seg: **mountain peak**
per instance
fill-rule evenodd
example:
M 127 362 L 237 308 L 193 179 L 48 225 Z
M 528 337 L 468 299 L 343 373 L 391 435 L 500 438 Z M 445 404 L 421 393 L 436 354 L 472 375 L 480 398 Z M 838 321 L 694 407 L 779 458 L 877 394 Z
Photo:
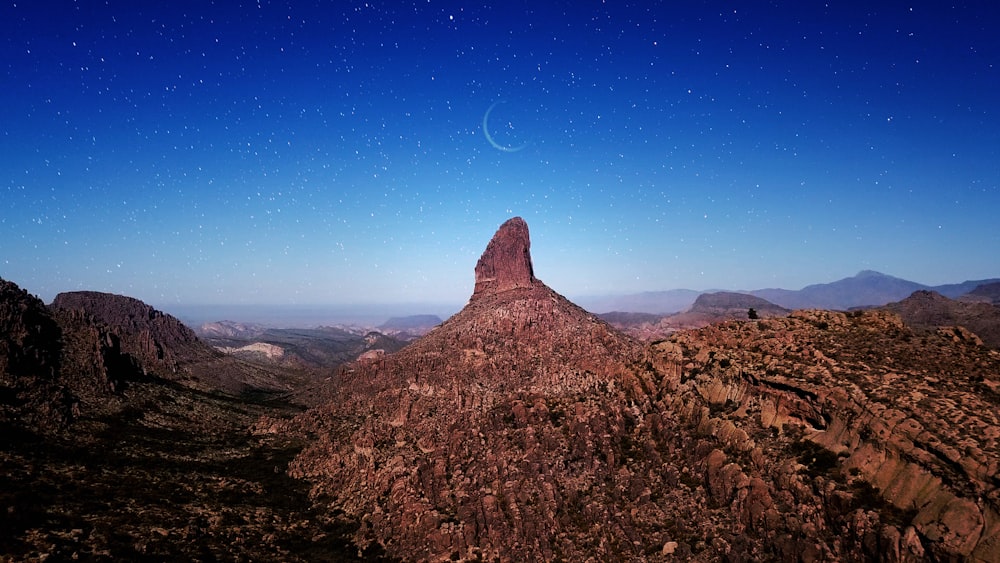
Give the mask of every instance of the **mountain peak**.
M 520 287 L 528 287 L 538 282 L 534 275 L 530 252 L 530 238 L 527 224 L 521 217 L 513 217 L 501 225 L 487 246 L 475 268 L 475 286 L 473 297 L 485 294 L 493 294 Z
M 873 278 L 878 277 L 883 278 L 888 277 L 892 277 L 877 271 L 871 270 L 866 269 L 859 272 L 855 276 L 855 278 Z

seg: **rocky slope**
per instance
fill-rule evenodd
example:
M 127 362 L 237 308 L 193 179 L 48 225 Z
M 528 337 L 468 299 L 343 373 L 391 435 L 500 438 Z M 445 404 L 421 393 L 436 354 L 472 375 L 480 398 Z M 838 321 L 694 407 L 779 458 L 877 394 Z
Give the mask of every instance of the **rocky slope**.
M 0 423 L 17 420 L 36 427 L 48 429 L 63 425 L 72 417 L 77 404 L 77 397 L 60 381 L 61 363 L 60 347 L 62 331 L 42 302 L 13 283 L 0 279 Z
M 774 500 L 784 497 L 800 506 L 795 512 L 786 512 L 777 501 L 773 507 L 790 537 L 811 538 L 789 550 L 844 559 L 997 561 L 1000 556 L 1000 499 L 997 488 L 1000 387 L 1000 355 L 980 345 L 966 330 L 944 329 L 928 334 L 916 334 L 894 314 L 874 311 L 848 314 L 819 311 L 800 311 L 787 318 L 745 323 L 727 323 L 677 335 L 662 346 L 680 346 L 684 360 L 685 385 L 708 403 L 709 413 L 701 424 L 714 435 L 731 425 L 770 454 L 749 462 L 736 460 L 740 473 L 762 476 Z M 728 447 L 727 459 L 743 447 L 738 439 Z M 780 447 L 786 455 L 772 455 Z
M 63 348 L 66 353 L 72 354 L 85 365 L 99 355 L 104 363 L 112 362 L 113 372 L 128 378 L 151 376 L 177 382 L 205 391 L 221 391 L 229 393 L 287 392 L 297 385 L 298 376 L 278 370 L 262 369 L 226 356 L 201 341 L 193 331 L 175 318 L 131 297 L 98 292 L 85 291 L 58 294 L 49 307 L 66 332 L 75 335 L 76 345 Z M 96 339 L 98 343 L 94 345 L 86 343 Z
M 200 342 L 194 332 L 174 317 L 167 315 L 132 297 L 90 291 L 62 293 L 57 295 L 50 306 L 56 310 L 77 311 L 99 323 L 106 325 L 121 336 L 121 346 L 124 352 L 133 356 L 142 364 L 168 372 L 176 372 L 181 364 L 213 356 L 211 349 Z
M 990 303 L 996 306 L 1000 306 L 1000 282 L 982 284 L 958 299 L 962 300 L 966 299 L 970 301 L 974 301 Z

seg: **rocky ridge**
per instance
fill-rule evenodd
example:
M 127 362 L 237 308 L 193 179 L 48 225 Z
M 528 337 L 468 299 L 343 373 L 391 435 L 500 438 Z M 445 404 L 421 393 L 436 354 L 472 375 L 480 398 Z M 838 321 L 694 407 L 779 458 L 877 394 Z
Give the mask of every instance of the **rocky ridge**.
M 995 349 L 1000 349 L 1000 308 L 989 303 L 950 299 L 937 293 L 929 291 L 917 291 L 907 298 L 899 302 L 886 305 L 884 309 L 899 314 L 906 324 L 918 330 L 932 331 L 948 327 L 961 327 L 972 332 L 988 346 Z
M 142 364 L 159 369 L 166 373 L 176 372 L 181 363 L 213 357 L 211 349 L 201 343 L 193 331 L 175 318 L 155 309 L 139 300 L 126 296 L 90 291 L 59 293 L 50 306 L 56 310 L 77 311 L 110 328 L 120 335 L 122 351 L 133 356 Z
M 62 331 L 41 301 L 13 283 L 0 279 L 0 422 L 17 420 L 44 429 L 62 426 L 72 418 L 78 400 L 60 379 L 62 364 L 60 349 Z

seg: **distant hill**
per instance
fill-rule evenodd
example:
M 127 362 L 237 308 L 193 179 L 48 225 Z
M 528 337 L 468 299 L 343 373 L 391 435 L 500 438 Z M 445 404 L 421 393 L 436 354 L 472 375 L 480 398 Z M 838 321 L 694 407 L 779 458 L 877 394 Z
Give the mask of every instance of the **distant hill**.
M 918 291 L 901 301 L 887 305 L 882 308 L 900 315 L 904 322 L 916 329 L 927 330 L 935 330 L 943 328 L 962 327 L 970 331 L 980 338 L 986 346 L 1000 350 L 1000 308 L 988 303 L 969 302 L 954 300 L 935 292 L 927 291 Z
M 810 285 L 798 290 L 770 288 L 738 292 L 756 296 L 786 309 L 821 309 L 844 310 L 862 307 L 876 307 L 904 299 L 915 291 L 924 290 L 934 291 L 950 298 L 956 298 L 980 286 L 1000 282 L 1000 279 L 975 280 L 937 286 L 930 286 L 865 269 L 854 276 L 828 283 Z M 588 310 L 599 312 L 609 311 L 663 314 L 685 311 L 693 305 L 698 296 L 711 292 L 684 289 L 614 296 L 593 296 L 576 300 Z
M 767 300 L 747 293 L 729 292 L 715 292 L 700 295 L 687 313 L 728 318 L 746 318 L 749 310 L 754 309 L 757 314 L 764 317 L 787 315 L 790 311 Z
M 251 339 L 263 333 L 266 329 L 265 325 L 254 323 L 246 323 L 225 320 L 205 323 L 196 329 L 196 332 L 200 337 L 208 339 Z
M 615 296 L 601 296 L 581 297 L 576 300 L 579 305 L 590 311 L 597 312 L 617 311 L 622 312 L 639 312 L 657 314 L 666 314 L 679 312 L 688 308 L 702 292 L 688 289 L 676 289 L 663 291 L 647 292 Z
M 398 317 L 393 317 L 377 327 L 381 331 L 387 334 L 398 334 L 403 333 L 416 336 L 425 334 L 443 322 L 439 316 L 431 314 L 423 314 L 419 315 L 414 315 Z
M 642 340 L 649 341 L 663 338 L 679 330 L 705 327 L 714 323 L 731 320 L 750 320 L 749 313 L 752 308 L 757 318 L 768 318 L 788 315 L 792 311 L 750 294 L 731 292 L 716 292 L 700 294 L 690 308 L 683 312 L 669 315 L 656 315 L 645 313 L 628 313 L 618 312 L 598 315 L 616 328 Z
M 960 300 L 967 301 L 974 301 L 990 303 L 994 305 L 1000 305 L 1000 282 L 996 282 L 979 285 L 974 289 L 966 294 L 959 297 Z
M 392 353 L 403 347 L 404 341 L 376 331 L 369 332 L 349 330 L 337 327 L 299 328 L 266 328 L 224 321 L 202 325 L 199 331 L 204 339 L 218 350 L 246 361 L 268 365 L 278 365 L 291 368 L 335 368 L 373 350 L 380 350 L 384 353 Z

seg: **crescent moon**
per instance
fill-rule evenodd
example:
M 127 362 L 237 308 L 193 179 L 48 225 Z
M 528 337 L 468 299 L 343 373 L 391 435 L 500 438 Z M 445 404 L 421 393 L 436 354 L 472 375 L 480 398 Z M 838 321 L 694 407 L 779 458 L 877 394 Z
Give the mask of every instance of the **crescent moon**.
M 499 144 L 494 140 L 489 131 L 488 124 L 488 120 L 491 112 L 501 101 L 496 101 L 486 111 L 483 118 L 482 128 L 485 136 L 489 143 L 495 148 L 501 151 L 510 153 L 517 152 L 528 146 L 527 142 L 515 147 L 510 147 Z

